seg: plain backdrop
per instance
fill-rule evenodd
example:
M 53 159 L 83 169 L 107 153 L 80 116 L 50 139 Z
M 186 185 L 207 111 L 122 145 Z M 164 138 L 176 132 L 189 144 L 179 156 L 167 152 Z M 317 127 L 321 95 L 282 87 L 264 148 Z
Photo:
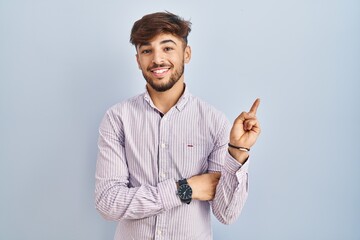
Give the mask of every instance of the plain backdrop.
M 359 0 L 322 0 L 188 1 L 52 0 L 0 0 L 0 240 L 83 240 L 113 239 L 116 223 L 103 220 L 94 208 L 94 177 L 97 149 L 98 125 L 107 108 L 114 104 L 144 91 L 145 82 L 135 62 L 135 48 L 129 44 L 129 35 L 133 22 L 148 13 L 167 10 L 191 20 L 193 24 L 189 39 L 193 54 L 192 59 L 185 69 L 185 79 L 191 92 L 223 111 L 231 121 L 241 112 L 249 109 L 256 96 L 262 99 L 258 112 L 263 131 L 256 145 L 251 152 L 250 179 L 250 195 L 239 219 L 233 225 L 225 226 L 213 219 L 214 239 L 281 240 L 313 239 L 334 240 L 360 240 L 360 232 L 360 4 Z

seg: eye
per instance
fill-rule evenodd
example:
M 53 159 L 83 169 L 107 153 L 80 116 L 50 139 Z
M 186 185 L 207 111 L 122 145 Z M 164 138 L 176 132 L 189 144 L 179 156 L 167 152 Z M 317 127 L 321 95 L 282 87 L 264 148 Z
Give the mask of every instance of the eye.
M 167 52 L 173 50 L 173 48 L 169 47 L 165 47 L 164 50 L 165 51 Z
M 145 49 L 140 52 L 143 54 L 147 54 L 151 53 L 151 50 L 147 49 Z

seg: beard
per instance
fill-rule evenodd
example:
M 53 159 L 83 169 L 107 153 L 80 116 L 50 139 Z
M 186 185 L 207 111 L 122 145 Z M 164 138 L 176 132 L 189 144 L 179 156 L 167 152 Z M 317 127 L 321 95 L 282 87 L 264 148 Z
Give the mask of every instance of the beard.
M 159 92 L 164 92 L 172 88 L 178 81 L 182 76 L 184 72 L 184 64 L 182 64 L 180 68 L 181 69 L 175 69 L 171 66 L 174 70 L 174 71 L 171 75 L 168 81 L 163 83 L 156 83 L 160 80 L 156 79 L 155 80 L 150 76 L 143 72 L 143 75 L 148 84 L 156 91 Z M 155 65 L 148 69 L 159 67 L 165 67 L 168 65 Z

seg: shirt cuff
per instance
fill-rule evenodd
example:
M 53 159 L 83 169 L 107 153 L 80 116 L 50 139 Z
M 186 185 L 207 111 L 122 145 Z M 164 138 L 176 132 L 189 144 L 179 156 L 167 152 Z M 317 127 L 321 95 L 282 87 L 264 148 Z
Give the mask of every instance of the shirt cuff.
M 158 184 L 158 188 L 159 194 L 165 210 L 168 210 L 175 207 L 180 206 L 183 204 L 177 194 L 177 188 L 176 183 L 174 179 L 168 179 Z
M 227 152 L 226 155 L 226 157 L 224 165 L 224 169 L 229 173 L 233 175 L 239 175 L 239 174 L 248 172 L 249 163 L 249 159 L 243 164 L 240 163 Z

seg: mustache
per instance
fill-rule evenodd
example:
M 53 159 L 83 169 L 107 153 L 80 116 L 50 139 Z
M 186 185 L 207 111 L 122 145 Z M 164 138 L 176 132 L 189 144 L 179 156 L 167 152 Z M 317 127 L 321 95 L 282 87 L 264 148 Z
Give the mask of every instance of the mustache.
M 173 66 L 170 64 L 154 64 L 146 69 L 149 71 L 151 71 L 151 69 L 156 68 L 162 68 L 166 67 L 170 68 Z

